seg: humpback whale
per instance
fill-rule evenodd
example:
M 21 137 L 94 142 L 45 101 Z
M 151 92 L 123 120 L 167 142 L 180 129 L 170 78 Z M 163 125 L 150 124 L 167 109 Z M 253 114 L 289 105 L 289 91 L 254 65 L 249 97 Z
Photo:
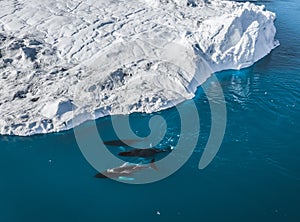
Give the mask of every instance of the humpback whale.
M 124 176 L 128 176 L 133 174 L 138 171 L 149 168 L 151 168 L 155 170 L 159 170 L 158 169 L 155 164 L 155 160 L 153 158 L 150 163 L 150 164 L 143 165 L 145 164 L 131 164 L 127 162 L 120 166 L 115 168 L 111 168 L 104 171 L 95 175 L 96 178 L 116 178 Z
M 135 143 L 141 142 L 143 140 L 112 140 L 110 141 L 106 141 L 102 142 L 106 145 L 111 146 L 128 146 Z
M 171 147 L 164 149 L 152 148 L 138 149 L 134 149 L 127 151 L 121 152 L 118 154 L 119 156 L 134 157 L 144 157 L 142 158 L 152 157 L 156 155 L 157 154 L 167 152 L 171 152 L 173 149 L 173 147 Z

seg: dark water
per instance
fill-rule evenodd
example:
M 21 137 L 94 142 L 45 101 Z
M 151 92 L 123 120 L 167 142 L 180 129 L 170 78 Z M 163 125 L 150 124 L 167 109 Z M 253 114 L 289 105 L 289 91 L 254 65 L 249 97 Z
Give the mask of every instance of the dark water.
M 8 222 L 63 221 L 237 221 L 300 221 L 300 40 L 300 5 L 297 0 L 264 1 L 268 9 L 277 12 L 276 28 L 281 45 L 268 56 L 250 68 L 239 71 L 225 71 L 217 74 L 223 88 L 227 103 L 228 121 L 224 141 L 216 158 L 206 169 L 199 171 L 197 166 L 208 137 L 210 128 L 210 110 L 203 90 L 199 88 L 195 101 L 199 110 L 201 121 L 201 132 L 196 150 L 184 167 L 168 178 L 156 183 L 144 185 L 128 185 L 110 180 L 101 180 L 92 178 L 97 172 L 89 165 L 80 152 L 72 130 L 64 133 L 23 138 L 0 136 L 0 221 Z M 168 137 L 176 138 L 179 129 L 176 110 L 172 109 L 159 113 L 169 120 Z M 132 128 L 142 134 L 146 133 L 149 116 L 134 113 L 131 117 Z M 112 133 L 109 129 L 110 118 L 104 118 L 96 122 L 106 138 Z M 183 106 L 189 106 L 187 101 Z

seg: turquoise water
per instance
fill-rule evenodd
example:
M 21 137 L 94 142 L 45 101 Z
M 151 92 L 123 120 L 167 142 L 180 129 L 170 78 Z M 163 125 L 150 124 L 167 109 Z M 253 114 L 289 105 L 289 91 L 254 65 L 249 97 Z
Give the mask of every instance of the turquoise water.
M 224 92 L 227 104 L 228 120 L 224 141 L 216 158 L 206 169 L 199 171 L 197 166 L 210 131 L 210 110 L 202 88 L 198 90 L 197 95 L 194 99 L 199 110 L 201 122 L 200 138 L 194 153 L 184 167 L 168 178 L 156 183 L 144 185 L 129 185 L 106 179 L 97 179 L 93 177 L 97 172 L 87 163 L 77 145 L 73 131 L 48 135 L 43 135 L 24 138 L 0 136 L 0 221 L 8 222 L 63 221 L 217 221 L 300 221 L 300 71 L 300 5 L 297 0 L 266 1 L 267 8 L 277 13 L 276 27 L 281 45 L 268 56 L 250 68 L 239 71 L 229 71 L 217 73 Z M 179 128 L 178 115 L 175 108 L 159 113 L 167 119 L 169 126 L 166 138 L 174 138 L 175 143 Z M 146 135 L 149 115 L 133 114 L 131 118 L 132 128 L 141 135 Z M 96 122 L 104 138 L 113 137 L 109 118 L 104 118 Z M 188 101 L 181 106 L 189 106 Z M 88 129 L 89 123 L 84 126 Z

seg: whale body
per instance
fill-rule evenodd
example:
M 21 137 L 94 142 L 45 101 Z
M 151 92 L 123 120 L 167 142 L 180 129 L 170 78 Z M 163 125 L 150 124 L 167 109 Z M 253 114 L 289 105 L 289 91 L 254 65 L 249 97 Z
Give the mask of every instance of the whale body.
M 104 171 L 95 175 L 96 178 L 116 178 L 129 176 L 133 174 L 138 171 L 145 169 L 151 168 L 155 170 L 159 170 L 158 169 L 155 164 L 155 160 L 153 158 L 150 163 L 151 164 L 131 164 L 127 162 L 120 166 L 115 168 L 111 168 Z
M 172 147 L 171 147 L 164 149 L 152 148 L 138 149 L 134 149 L 127 151 L 121 152 L 118 154 L 119 156 L 134 157 L 144 157 L 142 158 L 152 157 L 156 155 L 157 154 L 161 153 L 170 152 L 172 151 Z

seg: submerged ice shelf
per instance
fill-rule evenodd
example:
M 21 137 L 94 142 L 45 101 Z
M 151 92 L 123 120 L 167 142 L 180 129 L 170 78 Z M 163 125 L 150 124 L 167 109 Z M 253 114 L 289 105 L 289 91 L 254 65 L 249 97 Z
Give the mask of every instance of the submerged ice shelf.
M 269 53 L 278 43 L 274 38 L 276 31 L 274 26 L 275 14 L 253 4 L 224 1 L 180 0 L 138 0 L 134 1 L 96 0 L 79 1 L 63 0 L 50 1 L 40 0 L 20 0 L 16 1 L 2 0 L 0 4 L 0 85 L 0 134 L 25 135 L 54 132 L 69 129 L 89 119 L 95 119 L 105 115 L 124 114 L 135 112 L 152 112 L 167 108 L 193 97 L 197 87 L 203 83 L 213 72 L 229 69 L 240 69 L 251 65 Z

